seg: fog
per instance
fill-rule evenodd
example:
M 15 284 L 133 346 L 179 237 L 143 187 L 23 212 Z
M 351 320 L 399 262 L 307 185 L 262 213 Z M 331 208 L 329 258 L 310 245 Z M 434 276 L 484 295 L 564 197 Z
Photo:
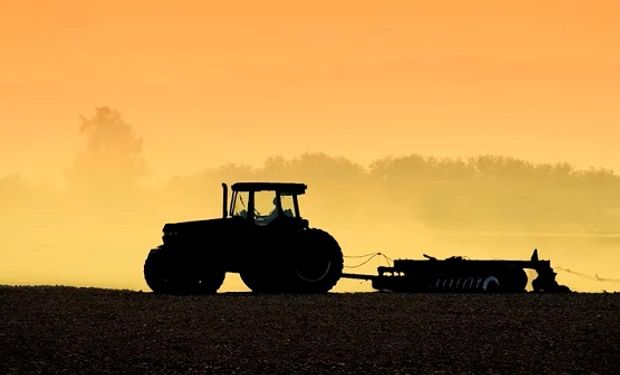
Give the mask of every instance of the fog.
M 32 182 L 18 175 L 0 176 L 0 224 L 3 228 L 0 240 L 0 284 L 56 284 L 123 288 L 148 290 L 142 278 L 142 266 L 149 249 L 159 245 L 163 223 L 213 217 L 221 215 L 221 182 L 265 180 L 306 182 L 310 187 L 300 203 L 302 215 L 310 220 L 311 226 L 326 229 L 337 239 L 347 256 L 381 251 L 392 258 L 419 258 L 425 253 L 440 257 L 459 255 L 475 258 L 527 259 L 536 247 L 542 257 L 551 259 L 553 265 L 583 274 L 590 278 L 559 270 L 558 280 L 580 291 L 618 290 L 620 234 L 620 177 L 613 170 L 597 169 L 579 170 L 566 163 L 548 164 L 495 155 L 482 155 L 469 159 L 443 158 L 415 154 L 381 159 L 365 166 L 344 158 L 318 153 L 306 153 L 293 158 L 271 157 L 259 168 L 242 165 L 224 165 L 177 176 L 157 186 L 147 183 L 148 163 L 143 156 L 143 141 L 116 111 L 102 106 L 91 116 L 82 118 L 79 130 L 84 144 L 76 146 L 76 155 L 61 187 Z M 336 291 L 372 290 L 367 282 L 342 280 Z M 229 275 L 222 290 L 247 290 L 238 278 Z M 373 273 L 383 260 L 377 257 L 364 266 L 347 272 Z M 359 259 L 346 258 L 346 265 L 360 264 Z

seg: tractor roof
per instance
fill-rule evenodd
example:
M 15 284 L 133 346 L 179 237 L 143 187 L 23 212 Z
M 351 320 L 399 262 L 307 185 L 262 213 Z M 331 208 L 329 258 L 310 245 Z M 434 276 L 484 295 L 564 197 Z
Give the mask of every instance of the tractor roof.
M 277 191 L 283 193 L 300 194 L 304 194 L 307 187 L 304 183 L 294 183 L 272 182 L 237 182 L 232 185 L 232 191 L 261 191 L 270 190 Z

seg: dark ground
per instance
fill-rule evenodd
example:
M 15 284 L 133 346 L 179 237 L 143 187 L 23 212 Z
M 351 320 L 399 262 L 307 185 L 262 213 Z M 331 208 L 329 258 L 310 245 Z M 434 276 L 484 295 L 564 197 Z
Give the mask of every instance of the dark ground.
M 290 295 L 258 296 L 237 293 L 212 296 L 158 296 L 147 293 L 67 287 L 0 287 L 0 373 L 216 373 L 322 373 L 339 374 L 386 373 L 620 373 L 620 294 L 512 295 L 443 295 L 370 293 L 305 296 Z

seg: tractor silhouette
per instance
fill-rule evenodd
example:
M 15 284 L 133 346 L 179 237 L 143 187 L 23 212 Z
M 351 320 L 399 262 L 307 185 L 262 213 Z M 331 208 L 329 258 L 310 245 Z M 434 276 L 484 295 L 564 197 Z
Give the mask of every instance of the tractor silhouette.
M 342 275 L 343 261 L 342 251 L 336 240 L 325 231 L 309 227 L 309 222 L 300 215 L 298 196 L 305 193 L 307 185 L 298 183 L 256 182 L 240 182 L 232 185 L 232 197 L 228 203 L 228 186 L 223 184 L 222 218 L 167 224 L 163 227 L 163 244 L 149 252 L 144 267 L 144 274 L 147 284 L 155 293 L 184 294 L 214 294 L 221 285 L 227 272 L 239 273 L 245 284 L 255 293 L 325 293 L 333 287 Z

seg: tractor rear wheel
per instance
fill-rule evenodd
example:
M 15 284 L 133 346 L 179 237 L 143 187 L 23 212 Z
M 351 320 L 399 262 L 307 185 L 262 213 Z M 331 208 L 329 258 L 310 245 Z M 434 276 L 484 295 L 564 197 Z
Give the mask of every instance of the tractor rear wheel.
M 288 260 L 280 260 L 272 263 L 258 262 L 252 263 L 251 267 L 240 272 L 240 276 L 244 283 L 255 293 L 326 293 L 336 284 L 342 274 L 343 264 L 343 254 L 336 240 L 326 232 L 319 229 L 310 229 L 303 232 L 300 238 L 293 241 L 298 245 L 292 251 L 296 252 L 294 257 Z
M 324 231 L 319 229 L 310 229 L 304 233 L 291 275 L 291 287 L 294 292 L 301 293 L 326 293 L 334 286 L 342 275 L 343 263 L 343 255 L 340 247 L 337 242 L 331 235 Z

